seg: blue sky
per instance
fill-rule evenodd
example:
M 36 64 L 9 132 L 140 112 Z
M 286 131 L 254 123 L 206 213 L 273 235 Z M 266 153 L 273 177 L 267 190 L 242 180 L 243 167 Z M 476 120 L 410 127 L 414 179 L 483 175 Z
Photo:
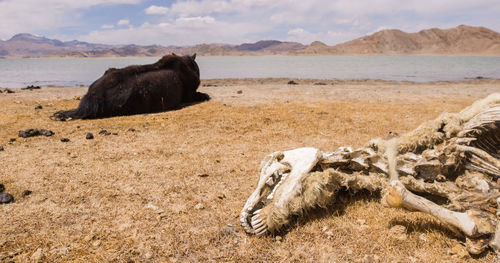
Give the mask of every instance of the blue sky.
M 18 33 L 27 33 L 65 40 L 78 40 L 96 43 L 123 44 L 193 45 L 203 43 L 222 43 L 237 44 L 267 39 L 275 39 L 285 41 L 296 41 L 305 44 L 318 40 L 331 45 L 347 41 L 383 29 L 396 28 L 409 32 L 414 32 L 431 27 L 450 28 L 462 24 L 487 27 L 500 32 L 500 0 L 494 0 L 305 0 L 301 1 L 289 0 L 113 0 L 0 0 L 0 39 L 6 40 Z

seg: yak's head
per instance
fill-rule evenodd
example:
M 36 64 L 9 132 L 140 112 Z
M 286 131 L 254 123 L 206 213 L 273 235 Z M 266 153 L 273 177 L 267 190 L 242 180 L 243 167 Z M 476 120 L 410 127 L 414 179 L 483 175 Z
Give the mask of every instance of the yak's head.
M 196 58 L 196 54 L 190 55 L 179 56 L 174 53 L 167 55 L 163 56 L 159 61 L 154 64 L 155 67 L 159 69 L 173 70 L 179 73 L 181 78 L 185 83 L 183 83 L 192 89 L 192 90 L 196 90 L 200 83 L 200 71 L 198 65 L 195 60 Z
M 261 165 L 261 172 L 257 187 L 248 199 L 240 215 L 240 221 L 246 232 L 252 234 L 261 235 L 267 232 L 272 232 L 278 229 L 281 225 L 285 224 L 288 217 L 296 209 L 293 207 L 295 198 L 301 198 L 302 190 L 302 183 L 307 175 L 315 166 L 321 157 L 321 153 L 316 148 L 298 148 L 300 149 L 282 152 L 276 152 L 267 156 Z

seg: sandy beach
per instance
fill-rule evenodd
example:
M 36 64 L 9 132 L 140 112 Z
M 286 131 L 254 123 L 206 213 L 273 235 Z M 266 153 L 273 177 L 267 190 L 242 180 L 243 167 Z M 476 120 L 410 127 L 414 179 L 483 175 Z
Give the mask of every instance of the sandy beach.
M 465 252 L 465 238 L 450 230 L 429 215 L 382 207 L 377 193 L 341 193 L 328 209 L 318 209 L 298 219 L 285 231 L 276 236 L 255 237 L 247 235 L 239 225 L 239 212 L 258 181 L 260 161 L 271 152 L 308 146 L 331 152 L 340 146 L 360 147 L 372 138 L 385 136 L 389 131 L 403 133 L 412 130 L 425 120 L 433 119 L 444 111 L 456 112 L 478 99 L 500 90 L 500 80 L 480 80 L 419 83 L 370 80 L 349 81 L 333 80 L 295 80 L 299 85 L 287 85 L 289 79 L 214 79 L 202 81 L 199 91 L 208 93 L 213 100 L 168 112 L 93 120 L 53 121 L 48 118 L 58 110 L 75 108 L 89 87 L 44 87 L 39 90 L 18 90 L 14 93 L 0 93 L 0 145 L 5 148 L 0 153 L 0 182 L 15 199 L 14 203 L 0 205 L 0 262 L 26 262 L 30 260 L 41 260 L 47 262 L 357 262 L 493 262 L 496 257 L 491 250 L 472 258 Z M 56 134 L 50 137 L 19 138 L 18 131 L 30 128 L 50 129 Z M 98 134 L 102 129 L 115 134 L 107 135 Z M 87 141 L 86 133 L 92 133 L 95 138 Z M 25 190 L 33 191 L 30 195 L 22 196 Z M 68 138 L 70 142 L 61 142 L 61 138 Z

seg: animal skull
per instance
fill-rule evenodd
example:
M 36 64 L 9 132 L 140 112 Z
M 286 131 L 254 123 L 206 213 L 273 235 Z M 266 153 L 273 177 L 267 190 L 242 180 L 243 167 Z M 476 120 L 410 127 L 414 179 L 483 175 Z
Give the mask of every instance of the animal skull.
M 446 224 L 463 232 L 467 238 L 467 248 L 470 254 L 480 254 L 488 245 L 500 254 L 500 225 L 497 220 L 500 203 L 500 186 L 496 183 L 500 175 L 500 94 L 495 93 L 456 114 L 444 113 L 435 120 L 424 123 L 415 130 L 400 137 L 385 140 L 377 139 L 370 141 L 367 146 L 354 150 L 349 147 L 340 147 L 337 151 L 326 153 L 314 148 L 302 148 L 269 154 L 262 163 L 260 178 L 256 189 L 250 196 L 242 210 L 240 220 L 247 233 L 259 235 L 275 232 L 288 223 L 291 215 L 299 215 L 311 208 L 325 206 L 333 200 L 337 191 L 343 187 L 353 191 L 364 190 L 385 192 L 381 202 L 391 207 L 399 207 L 431 214 Z M 447 205 L 440 206 L 421 196 L 432 195 L 448 199 Z

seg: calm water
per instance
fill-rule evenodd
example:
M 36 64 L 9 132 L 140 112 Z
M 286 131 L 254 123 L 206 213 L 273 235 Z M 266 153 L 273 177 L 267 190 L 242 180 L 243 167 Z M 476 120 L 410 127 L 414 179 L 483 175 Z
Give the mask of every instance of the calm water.
M 500 78 L 500 57 L 478 57 L 420 56 L 416 57 L 406 56 L 383 56 L 367 57 L 345 56 L 310 57 L 282 56 L 268 56 L 264 57 L 197 57 L 202 79 L 223 78 L 252 78 L 275 77 L 328 79 L 363 79 L 406 80 L 419 82 L 445 80 L 462 80 L 479 76 L 490 78 Z M 41 85 L 88 85 L 103 74 L 106 69 L 110 67 L 120 68 L 129 65 L 151 63 L 159 58 L 93 58 L 91 59 L 16 59 L 0 60 L 0 87 L 23 87 L 30 84 Z

